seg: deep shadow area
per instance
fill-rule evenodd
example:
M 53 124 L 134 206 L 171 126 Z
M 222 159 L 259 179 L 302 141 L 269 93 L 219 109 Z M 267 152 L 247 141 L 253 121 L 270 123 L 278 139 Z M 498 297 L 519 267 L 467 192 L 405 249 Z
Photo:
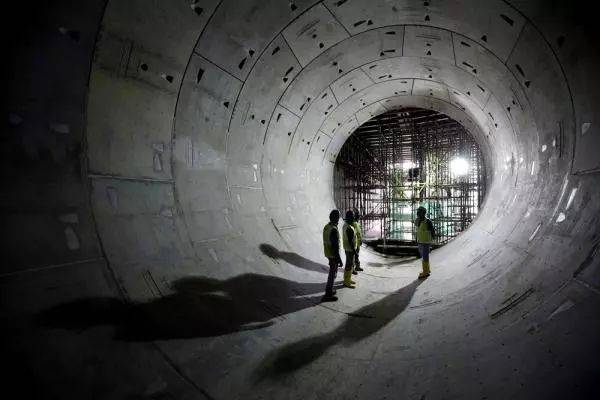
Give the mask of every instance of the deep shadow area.
M 146 341 L 218 336 L 240 331 L 259 329 L 274 324 L 274 318 L 318 305 L 324 291 L 325 283 L 300 283 L 277 277 L 255 274 L 245 274 L 226 280 L 219 280 L 202 277 L 196 277 L 181 279 L 172 283 L 173 293 L 148 302 L 133 304 L 129 304 L 114 298 L 89 298 L 63 304 L 44 311 L 37 315 L 37 322 L 44 326 L 74 330 L 81 330 L 100 325 L 113 325 L 116 329 L 116 338 L 125 341 Z
M 281 259 L 299 268 L 311 271 L 323 273 L 328 273 L 329 267 L 323 264 L 320 264 L 303 257 L 298 254 L 293 252 L 289 252 L 279 251 L 278 249 L 271 245 L 264 243 L 258 246 L 262 253 L 271 258 L 276 260 Z
M 386 263 L 372 262 L 368 262 L 366 265 L 370 267 L 380 268 L 383 267 L 392 267 L 410 264 L 420 259 L 417 257 L 410 257 L 410 258 L 399 261 L 392 262 Z
M 403 312 L 409 304 L 412 297 L 422 281 L 416 280 L 381 299 L 365 306 L 347 316 L 345 322 L 333 331 L 325 334 L 304 339 L 287 345 L 273 352 L 265 357 L 261 364 L 255 372 L 255 382 L 268 378 L 276 378 L 281 375 L 290 373 L 303 367 L 316 360 L 332 346 L 338 344 L 347 346 L 364 339 L 372 335 L 381 329 Z

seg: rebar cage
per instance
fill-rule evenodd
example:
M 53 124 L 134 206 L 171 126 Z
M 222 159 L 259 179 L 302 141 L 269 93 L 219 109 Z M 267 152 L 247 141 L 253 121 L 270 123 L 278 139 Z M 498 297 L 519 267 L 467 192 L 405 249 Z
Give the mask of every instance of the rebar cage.
M 476 216 L 484 199 L 486 187 L 485 167 L 479 146 L 462 125 L 443 114 L 434 111 L 415 108 L 405 108 L 384 113 L 366 122 L 351 135 L 342 148 L 336 160 L 334 176 L 334 198 L 339 209 L 343 211 L 356 208 L 360 211 L 363 230 L 368 237 L 406 242 L 415 242 L 415 228 L 413 222 L 416 217 L 416 210 L 420 205 L 426 208 L 436 230 L 436 244 L 443 245 L 466 229 Z

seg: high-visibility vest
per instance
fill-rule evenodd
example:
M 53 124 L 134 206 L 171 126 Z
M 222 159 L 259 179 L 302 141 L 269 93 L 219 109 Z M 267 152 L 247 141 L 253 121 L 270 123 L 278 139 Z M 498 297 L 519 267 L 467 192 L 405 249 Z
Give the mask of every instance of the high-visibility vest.
M 357 236 L 355 228 L 347 223 L 344 223 L 343 228 L 343 247 L 345 251 L 350 252 L 351 252 L 357 249 Z M 354 240 L 355 246 L 353 249 L 350 245 L 350 241 L 349 243 L 347 232 L 348 228 L 350 228 L 354 237 Z
M 352 224 L 355 230 L 357 239 L 357 247 L 361 247 L 360 246 L 362 242 L 362 231 L 359 223 L 357 222 L 359 221 L 354 221 Z
M 433 238 L 432 237 L 431 232 L 428 227 L 428 221 L 426 218 L 422 220 L 421 221 L 417 227 L 417 243 L 427 244 L 431 244 L 433 242 Z
M 339 248 L 339 234 L 337 226 L 332 224 L 333 223 L 329 223 L 324 226 L 323 231 L 323 239 L 324 255 L 328 258 L 332 258 L 337 256 L 337 254 L 334 254 L 333 247 L 331 242 L 330 237 L 332 230 L 336 230 L 336 235 L 338 242 L 338 250 Z

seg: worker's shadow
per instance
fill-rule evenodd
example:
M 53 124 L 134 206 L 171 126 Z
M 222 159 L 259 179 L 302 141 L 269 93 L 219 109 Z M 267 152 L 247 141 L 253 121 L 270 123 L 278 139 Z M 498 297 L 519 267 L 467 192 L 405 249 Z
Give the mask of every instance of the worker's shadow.
M 289 252 L 279 251 L 278 249 L 271 245 L 263 243 L 259 245 L 259 248 L 263 254 L 275 260 L 281 259 L 299 268 L 307 270 L 312 271 L 323 273 L 328 273 L 329 267 L 325 265 L 317 263 L 299 255 L 299 254 L 293 252 Z
M 255 384 L 267 378 L 276 378 L 299 369 L 309 364 L 317 359 L 331 347 L 338 344 L 349 346 L 374 334 L 396 318 L 408 306 L 416 289 L 422 281 L 417 280 L 379 300 L 367 305 L 347 316 L 343 324 L 331 332 L 297 341 L 274 351 L 265 357 L 254 373 Z
M 245 274 L 226 280 L 219 280 L 202 277 L 185 278 L 175 281 L 171 286 L 173 293 L 144 303 L 130 304 L 114 298 L 88 298 L 56 306 L 38 314 L 37 321 L 44 326 L 74 330 L 83 330 L 94 326 L 111 325 L 116 328 L 116 339 L 127 341 L 146 341 L 218 336 L 240 331 L 258 329 L 273 325 L 276 318 L 282 318 L 286 315 L 319 304 L 324 289 L 325 283 L 300 283 L 276 277 L 256 274 Z

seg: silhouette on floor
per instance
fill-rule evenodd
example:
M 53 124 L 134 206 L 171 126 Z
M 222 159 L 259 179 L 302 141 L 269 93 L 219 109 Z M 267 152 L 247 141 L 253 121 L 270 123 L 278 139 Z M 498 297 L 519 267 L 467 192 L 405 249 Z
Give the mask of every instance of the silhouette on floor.
M 413 262 L 418 260 L 420 258 L 413 257 L 399 261 L 382 263 L 376 262 L 368 262 L 366 266 L 379 268 L 383 267 L 386 267 L 391 268 L 389 267 L 399 266 L 412 263 Z
M 256 274 L 244 274 L 224 281 L 202 277 L 185 278 L 173 282 L 172 287 L 174 293 L 148 302 L 133 304 L 129 304 L 114 298 L 91 298 L 79 300 L 54 307 L 40 313 L 36 319 L 42 325 L 73 330 L 80 330 L 101 325 L 115 325 L 117 339 L 127 341 L 146 341 L 218 336 L 240 331 L 259 329 L 274 324 L 274 318 L 318 305 L 324 289 L 324 283 L 300 283 L 276 277 Z
M 317 263 L 301 256 L 299 254 L 292 252 L 286 252 L 280 251 L 272 245 L 267 244 L 263 244 L 259 245 L 259 249 L 266 255 L 271 258 L 276 259 L 281 259 L 299 268 L 303 269 L 322 273 L 327 274 L 329 270 L 328 266 L 323 264 Z
M 408 285 L 403 287 L 381 299 L 365 306 L 348 316 L 343 324 L 331 332 L 301 340 L 278 349 L 265 357 L 255 372 L 256 383 L 266 378 L 276 378 L 284 374 L 292 372 L 316 360 L 333 345 L 340 344 L 347 346 L 371 336 L 397 317 L 408 305 L 416 289 L 423 281 L 416 280 Z

